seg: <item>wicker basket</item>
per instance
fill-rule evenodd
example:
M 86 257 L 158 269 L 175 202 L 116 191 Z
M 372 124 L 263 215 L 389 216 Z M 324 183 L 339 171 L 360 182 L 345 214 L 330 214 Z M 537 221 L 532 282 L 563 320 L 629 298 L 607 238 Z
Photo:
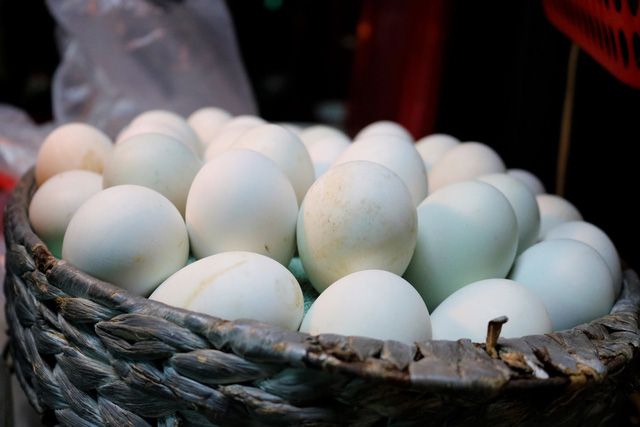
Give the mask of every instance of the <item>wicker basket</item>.
M 640 281 L 633 271 L 626 269 L 623 293 L 610 315 L 570 330 L 519 339 L 493 339 L 501 321 L 495 321 L 487 343 L 432 341 L 409 345 L 397 342 L 331 335 L 312 336 L 251 321 L 228 321 L 174 308 L 131 294 L 85 274 L 53 256 L 31 230 L 27 216 L 28 203 L 35 189 L 33 171 L 21 178 L 5 211 L 7 317 L 10 328 L 10 352 L 15 374 L 33 406 L 42 414 L 43 423 L 76 426 L 263 425 L 510 425 L 622 425 L 630 395 L 635 390 L 638 370 Z

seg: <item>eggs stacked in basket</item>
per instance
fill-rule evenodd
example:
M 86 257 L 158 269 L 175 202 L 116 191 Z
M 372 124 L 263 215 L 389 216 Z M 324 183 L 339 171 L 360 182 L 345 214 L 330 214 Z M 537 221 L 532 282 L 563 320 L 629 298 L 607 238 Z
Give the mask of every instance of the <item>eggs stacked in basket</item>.
M 167 304 L 229 320 L 248 318 L 310 334 L 333 333 L 409 342 L 436 339 L 485 341 L 487 322 L 502 315 L 508 318 L 501 335 L 508 337 L 541 334 L 573 327 L 608 314 L 623 284 L 620 263 L 615 246 L 601 228 L 584 220 L 578 209 L 564 198 L 547 193 L 539 178 L 527 171 L 507 168 L 498 154 L 486 144 L 442 134 L 427 135 L 417 141 L 398 123 L 387 121 L 372 122 L 351 138 L 337 128 L 325 125 L 302 126 L 268 122 L 257 116 L 233 116 L 221 108 L 205 107 L 186 117 L 164 110 L 147 111 L 134 118 L 113 141 L 95 126 L 73 122 L 56 128 L 42 143 L 35 166 L 37 188 L 28 210 L 33 229 L 55 256 L 95 277 L 132 292 Z

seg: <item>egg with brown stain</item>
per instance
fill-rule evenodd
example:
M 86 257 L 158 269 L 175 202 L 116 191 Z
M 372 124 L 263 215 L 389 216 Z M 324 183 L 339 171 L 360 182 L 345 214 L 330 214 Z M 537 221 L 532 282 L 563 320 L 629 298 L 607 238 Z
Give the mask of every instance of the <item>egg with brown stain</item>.
M 313 286 L 321 293 L 337 280 L 351 273 L 371 269 L 384 270 L 400 275 L 404 272 L 412 256 L 416 243 L 418 226 L 417 221 L 417 211 L 411 194 L 402 179 L 387 167 L 371 161 L 359 160 L 344 163 L 333 167 L 319 178 L 308 191 L 298 215 L 297 230 L 297 244 L 301 262 Z
M 297 330 L 302 320 L 304 309 L 304 299 L 300 285 L 292 273 L 280 263 L 266 256 L 256 253 L 240 251 L 233 251 L 216 254 L 196 261 L 183 268 L 164 281 L 152 294 L 149 298 L 173 306 L 229 320 L 235 320 L 243 318 L 256 320 L 291 330 Z

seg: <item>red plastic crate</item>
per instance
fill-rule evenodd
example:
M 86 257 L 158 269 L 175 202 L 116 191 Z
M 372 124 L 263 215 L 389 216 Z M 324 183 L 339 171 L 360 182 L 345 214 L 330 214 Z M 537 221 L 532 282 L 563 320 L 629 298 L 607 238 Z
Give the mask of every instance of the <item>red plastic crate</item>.
M 640 88 L 640 19 L 639 0 L 542 0 L 546 18 L 564 34 L 592 57 L 613 75 L 624 83 L 635 88 Z

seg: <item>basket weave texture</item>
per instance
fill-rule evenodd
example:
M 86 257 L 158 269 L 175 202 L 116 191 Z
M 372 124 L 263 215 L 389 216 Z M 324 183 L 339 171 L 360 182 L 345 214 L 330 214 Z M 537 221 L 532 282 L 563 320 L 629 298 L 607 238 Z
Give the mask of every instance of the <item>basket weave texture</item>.
M 620 425 L 629 394 L 636 389 L 639 345 L 640 282 L 634 271 L 626 269 L 622 294 L 609 315 L 573 329 L 540 336 L 498 340 L 496 345 L 457 341 L 431 341 L 412 344 L 330 334 L 313 336 L 247 320 L 229 321 L 175 308 L 137 296 L 94 278 L 53 257 L 30 227 L 27 215 L 28 203 L 36 188 L 31 170 L 19 182 L 4 213 L 5 240 L 7 245 L 5 291 L 7 298 L 6 313 L 9 325 L 9 352 L 16 375 L 31 404 L 42 414 L 43 423 L 73 426 L 290 425 L 319 426 L 342 425 L 541 425 Z

